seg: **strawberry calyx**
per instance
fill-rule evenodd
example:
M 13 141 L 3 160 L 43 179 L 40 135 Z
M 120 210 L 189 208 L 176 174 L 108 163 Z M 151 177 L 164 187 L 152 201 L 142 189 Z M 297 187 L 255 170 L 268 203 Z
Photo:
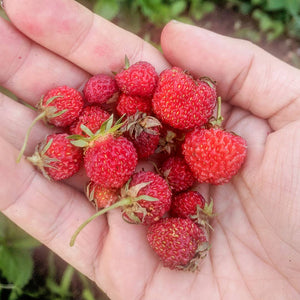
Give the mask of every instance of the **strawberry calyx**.
M 202 260 L 207 256 L 208 251 L 211 247 L 211 246 L 208 242 L 204 241 L 206 242 L 200 242 L 198 246 L 194 257 L 190 260 L 188 264 L 184 266 L 177 266 L 176 268 L 180 270 L 192 272 L 198 271 Z
M 121 199 L 128 199 L 128 203 L 125 207 L 124 205 L 122 212 L 123 212 L 122 217 L 126 222 L 136 224 L 143 223 L 144 219 L 147 214 L 147 212 L 146 208 L 142 207 L 139 203 L 140 200 L 151 201 L 157 201 L 158 199 L 150 196 L 148 195 L 138 195 L 141 189 L 145 187 L 151 183 L 152 182 L 143 182 L 135 185 L 131 187 L 129 187 L 131 180 L 132 179 L 130 179 L 121 190 Z M 142 214 L 142 218 L 137 217 L 136 213 L 141 214 Z
M 217 215 L 213 213 L 213 201 L 211 198 L 211 201 L 208 203 L 206 202 L 203 209 L 198 204 L 196 207 L 196 215 L 194 215 L 190 216 L 191 219 L 196 221 L 197 224 L 206 228 L 208 232 L 208 229 L 213 230 L 213 228 L 209 223 L 209 219 L 210 219 L 216 216 Z
M 181 142 L 184 140 L 185 136 L 183 133 L 181 136 L 177 136 L 179 135 L 173 131 L 168 129 L 165 135 L 164 135 L 160 137 L 158 146 L 154 153 L 158 153 L 165 152 L 169 154 L 176 150 L 177 146 L 177 142 Z
M 51 158 L 46 155 L 47 150 L 49 149 L 54 139 L 50 139 L 47 143 L 41 143 L 37 146 L 33 155 L 27 158 L 31 163 L 37 167 L 48 180 L 51 180 L 45 168 L 56 168 L 50 163 L 60 161 L 56 158 Z
M 141 200 L 152 201 L 156 201 L 159 199 L 146 195 L 142 195 L 138 196 L 139 191 L 150 183 L 150 182 L 141 183 L 129 188 L 131 180 L 130 178 L 125 185 L 121 190 L 120 196 L 120 200 L 116 202 L 110 206 L 102 209 L 97 212 L 81 224 L 74 233 L 70 241 L 70 246 L 74 245 L 77 237 L 83 228 L 96 218 L 115 208 L 122 207 L 122 211 L 128 215 L 127 221 L 131 223 L 141 223 L 142 221 L 138 217 L 134 216 L 134 212 L 139 212 L 143 213 L 143 217 L 148 212 L 142 208 L 137 202 Z
M 82 123 L 80 127 L 82 130 L 86 135 L 86 137 L 81 135 L 71 135 L 67 137 L 71 140 L 72 144 L 78 147 L 86 148 L 88 147 L 92 147 L 96 141 L 100 139 L 104 139 L 108 136 L 111 135 L 118 136 L 122 134 L 123 133 L 119 130 L 124 124 L 124 122 L 122 123 L 123 116 L 120 118 L 114 123 L 114 116 L 112 113 L 111 115 L 106 121 L 102 123 L 101 127 L 94 133 L 86 126 Z
M 221 113 L 221 103 L 222 101 L 220 95 L 217 99 L 217 117 L 212 117 L 208 123 L 208 127 L 210 128 L 212 127 L 216 128 L 220 128 L 222 127 L 222 123 L 224 119 Z
M 128 132 L 131 138 L 135 138 L 135 139 L 143 132 L 154 135 L 158 135 L 160 133 L 156 131 L 151 129 L 151 128 L 156 127 L 160 127 L 162 126 L 159 120 L 152 116 L 150 116 L 145 113 L 138 111 L 133 115 L 128 117 L 126 121 L 124 126 L 122 127 L 122 131 Z

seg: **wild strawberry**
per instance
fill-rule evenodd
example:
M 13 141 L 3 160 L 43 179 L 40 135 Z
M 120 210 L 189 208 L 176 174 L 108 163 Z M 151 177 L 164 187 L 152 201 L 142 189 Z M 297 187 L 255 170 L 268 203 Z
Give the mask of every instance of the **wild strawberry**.
M 138 157 L 140 159 L 145 159 L 154 153 L 158 145 L 160 137 L 160 131 L 161 123 L 155 118 L 144 113 L 138 112 L 136 114 L 131 116 L 127 118 L 126 126 L 123 127 L 122 130 L 127 132 L 130 140 L 132 141 L 137 151 Z
M 183 191 L 186 190 L 192 186 L 196 180 L 195 179 L 191 171 L 184 158 L 179 156 L 172 156 L 167 159 L 163 164 L 160 171 L 161 171 L 162 175 L 167 181 L 172 191 L 177 192 Z
M 195 129 L 187 134 L 183 146 L 183 151 L 184 157 L 195 177 L 200 183 L 204 182 L 212 184 L 221 184 L 229 182 L 232 177 L 238 172 L 246 157 L 246 151 L 247 147 L 246 142 L 242 137 L 230 132 L 228 132 L 218 127 L 220 125 L 214 125 L 217 127 Z M 219 102 L 217 123 L 222 120 L 220 112 L 220 100 Z
M 196 191 L 185 191 L 173 196 L 172 200 L 170 212 L 170 216 L 175 217 L 185 218 L 189 218 L 197 224 L 201 225 L 205 227 L 212 228 L 209 224 L 209 219 L 214 216 L 213 211 L 213 200 L 208 204 L 200 193 Z
M 67 86 L 61 86 L 52 89 L 43 97 L 38 106 L 38 108 L 41 113 L 38 118 L 43 118 L 46 122 L 59 127 L 66 127 L 70 125 L 77 119 L 83 108 L 84 102 L 81 93 L 75 89 Z
M 135 170 L 137 163 L 137 153 L 132 143 L 127 139 L 119 134 L 122 134 L 118 130 L 123 124 L 118 120 L 112 128 L 113 118 L 113 114 L 111 117 L 103 123 L 98 131 L 94 134 L 87 128 L 83 124 L 81 127 L 87 136 L 86 137 L 75 135 L 69 137 L 74 145 L 85 148 L 84 153 L 84 165 L 87 175 L 90 179 L 92 181 L 106 188 L 121 188 L 131 176 Z
M 86 194 L 88 199 L 95 207 L 97 211 L 103 208 L 109 207 L 110 206 L 115 203 L 118 199 L 118 195 L 117 190 L 113 189 L 108 189 L 90 181 L 87 186 L 86 189 Z
M 201 126 L 208 122 L 209 118 L 212 116 L 216 103 L 216 89 L 214 83 L 207 78 L 201 78 L 196 80 L 188 73 L 177 67 L 173 67 L 162 72 L 160 75 L 157 88 L 153 96 L 152 102 L 153 110 L 157 117 L 164 123 L 178 129 L 191 129 L 197 126 Z
M 70 140 L 68 138 L 68 134 L 64 133 L 54 134 L 48 135 L 44 141 L 37 146 L 35 152 L 32 156 L 27 158 L 30 162 L 38 168 L 47 179 L 60 180 L 68 178 L 78 172 L 81 166 L 83 159 L 83 154 L 82 149 L 78 148 L 71 144 Z
M 123 206 L 123 218 L 128 221 L 134 223 L 152 224 L 160 219 L 165 213 L 169 211 L 171 203 L 171 192 L 166 181 L 159 175 L 149 171 L 141 171 L 134 174 L 128 186 L 121 190 L 121 197 L 124 199 L 128 199 L 129 203 L 125 206 Z M 149 201 L 149 197 L 157 200 L 154 201 Z
M 125 114 L 128 116 L 133 115 L 138 111 L 150 114 L 152 110 L 151 99 L 137 96 L 132 96 L 122 93 L 119 97 L 116 108 L 116 110 L 119 116 L 121 116 Z
M 149 63 L 145 61 L 140 61 L 130 66 L 127 56 L 125 62 L 125 68 L 115 76 L 119 89 L 124 93 L 133 96 L 148 97 L 152 97 L 156 87 L 158 79 L 158 76 L 156 72 L 154 67 Z
M 132 177 L 121 190 L 120 196 L 120 200 L 111 205 L 99 211 L 80 225 L 71 238 L 70 245 L 73 246 L 78 235 L 83 228 L 93 220 L 99 216 L 115 208 L 120 207 L 122 208 L 122 215 L 124 220 L 131 223 L 148 225 L 158 221 L 170 208 L 171 202 L 171 192 L 165 180 L 157 174 L 150 172 L 141 171 L 134 174 Z
M 33 121 L 26 134 L 24 142 L 17 159 L 19 162 L 25 150 L 32 127 L 40 120 L 43 119 L 47 123 L 51 124 L 58 127 L 66 127 L 70 125 L 77 119 L 83 108 L 84 102 L 81 93 L 75 89 L 67 86 L 59 86 L 48 91 L 45 96 L 43 96 L 38 105 L 38 110 L 39 114 Z
M 206 234 L 204 230 L 189 219 L 177 218 L 164 218 L 149 226 L 147 236 L 148 241 L 151 247 L 159 257 L 165 267 L 172 269 L 178 269 L 192 271 L 198 270 L 199 266 L 200 260 L 205 257 L 208 249 L 208 244 Z
M 81 126 L 82 124 L 86 126 L 93 133 L 94 133 L 98 130 L 99 130 L 103 122 L 107 120 L 110 116 L 110 114 L 102 109 L 100 106 L 94 105 L 90 105 L 85 107 L 84 107 L 77 121 L 76 121 L 70 126 L 69 130 L 71 134 L 83 135 L 86 136 L 85 132 L 82 130 Z
M 116 82 L 114 78 L 111 76 L 104 74 L 99 74 L 92 76 L 86 83 L 83 90 L 83 93 L 86 101 L 91 104 L 97 103 L 98 104 L 103 104 L 107 102 L 114 94 L 118 92 L 118 87 Z

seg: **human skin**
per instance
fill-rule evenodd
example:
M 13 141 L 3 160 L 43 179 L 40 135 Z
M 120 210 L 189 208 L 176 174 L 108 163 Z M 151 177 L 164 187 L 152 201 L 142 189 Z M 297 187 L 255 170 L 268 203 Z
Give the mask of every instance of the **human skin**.
M 17 165 L 16 159 L 28 127 L 35 115 L 34 111 L 0 94 L 0 200 L 0 210 L 13 221 L 95 282 L 112 299 L 181 299 L 243 299 L 300 299 L 300 291 L 300 85 L 300 71 L 277 59 L 251 43 L 219 35 L 194 26 L 173 22 L 168 23 L 162 31 L 161 42 L 163 54 L 136 36 L 93 14 L 75 1 L 67 0 L 5 0 L 4 5 L 11 22 L 0 19 L 0 85 L 5 87 L 30 105 L 35 105 L 43 93 L 54 86 L 66 84 L 80 89 L 91 74 L 103 73 L 110 74 L 123 68 L 125 53 L 131 62 L 146 60 L 154 65 L 158 73 L 172 64 L 190 71 L 196 76 L 208 76 L 217 81 L 217 90 L 223 101 L 222 106 L 226 129 L 243 136 L 248 143 L 248 156 L 241 170 L 230 183 L 219 186 L 200 185 L 199 189 L 207 199 L 213 198 L 216 216 L 212 224 L 214 230 L 211 234 L 211 248 L 198 273 L 175 271 L 164 268 L 146 242 L 146 227 L 124 223 L 118 210 L 114 210 L 90 223 L 79 235 L 74 246 L 69 246 L 70 237 L 81 223 L 94 213 L 93 208 L 86 200 L 82 192 L 86 178 L 81 174 L 70 180 L 58 183 L 47 181 L 25 158 Z M 32 132 L 26 155 L 32 152 L 36 143 L 52 130 L 39 123 Z

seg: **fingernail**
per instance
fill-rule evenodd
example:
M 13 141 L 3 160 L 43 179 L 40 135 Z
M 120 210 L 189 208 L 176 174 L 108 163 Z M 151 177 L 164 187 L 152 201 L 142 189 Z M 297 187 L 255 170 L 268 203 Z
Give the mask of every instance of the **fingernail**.
M 4 1 L 2 0 L 0 0 L 0 4 L 2 8 L 3 10 L 4 8 Z

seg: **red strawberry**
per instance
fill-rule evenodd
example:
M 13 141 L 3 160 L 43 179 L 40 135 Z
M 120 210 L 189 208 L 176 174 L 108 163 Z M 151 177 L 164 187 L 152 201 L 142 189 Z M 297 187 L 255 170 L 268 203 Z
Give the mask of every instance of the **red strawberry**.
M 184 158 L 179 156 L 173 156 L 166 159 L 161 168 L 161 172 L 163 176 L 167 181 L 172 191 L 177 192 L 183 191 L 188 189 L 189 188 L 194 184 L 195 180 L 195 179 L 191 171 Z
M 229 182 L 232 177 L 238 172 L 244 161 L 246 156 L 246 142 L 242 137 L 218 128 L 212 128 L 208 129 L 202 128 L 204 129 L 195 129 L 187 135 L 183 147 L 183 151 L 184 157 L 195 177 L 200 183 L 204 182 L 212 184 L 221 184 Z
M 171 205 L 170 214 L 173 217 L 188 218 L 198 224 L 208 228 L 206 229 L 213 228 L 209 224 L 209 219 L 214 216 L 213 211 L 213 201 L 207 204 L 203 196 L 199 192 L 195 191 L 185 191 L 173 196 Z
M 97 211 L 103 208 L 109 207 L 110 206 L 115 203 L 118 199 L 118 195 L 117 190 L 113 189 L 108 189 L 97 184 L 92 182 L 89 182 L 86 188 L 86 194 L 88 199 L 95 207 Z
M 129 67 L 129 62 L 126 57 L 125 64 L 125 69 L 120 72 L 115 76 L 119 89 L 124 93 L 133 96 L 148 97 L 152 97 L 156 87 L 158 79 L 158 76 L 156 72 L 154 67 L 149 63 L 145 61 L 140 61 L 130 66 Z
M 130 139 L 133 143 L 137 151 L 138 157 L 140 159 L 145 159 L 154 153 L 158 145 L 160 137 L 160 131 L 161 123 L 155 118 L 144 113 L 138 112 L 136 114 L 131 116 L 127 118 L 127 124 L 123 127 L 123 131 L 127 131 Z
M 75 89 L 67 86 L 61 86 L 50 90 L 42 99 L 38 106 L 39 110 L 45 121 L 58 127 L 66 127 L 70 125 L 77 119 L 83 108 L 84 102 L 81 93 Z
M 201 126 L 208 122 L 213 113 L 216 103 L 216 91 L 215 86 L 211 80 L 204 78 L 195 80 L 190 74 L 177 67 L 173 67 L 162 72 L 160 75 L 157 88 L 153 96 L 152 103 L 153 111 L 162 122 L 178 129 L 191 129 L 197 126 Z
M 71 238 L 70 245 L 73 246 L 78 235 L 83 228 L 93 220 L 99 216 L 115 208 L 122 207 L 122 215 L 125 220 L 131 223 L 148 225 L 158 221 L 170 208 L 171 202 L 171 193 L 165 180 L 157 174 L 150 172 L 141 171 L 134 174 L 132 177 L 121 190 L 120 200 L 109 206 L 99 211 L 80 225 Z
M 81 126 L 84 131 L 87 135 L 87 137 L 79 136 L 78 135 L 70 136 L 74 145 L 85 148 L 84 165 L 87 175 L 90 179 L 92 181 L 106 188 L 119 188 L 125 184 L 125 183 L 131 176 L 135 170 L 137 163 L 137 153 L 132 143 L 127 139 L 119 134 L 121 134 L 118 130 L 123 124 L 118 120 L 112 128 L 113 118 L 113 114 L 109 119 L 103 123 L 100 129 L 94 134 L 87 128 Z
M 128 116 L 133 115 L 138 111 L 150 114 L 152 110 L 151 100 L 148 98 L 141 97 L 137 96 L 132 96 L 122 93 L 119 97 L 116 108 L 118 115 L 121 116 L 125 114 Z
M 131 202 L 123 208 L 123 217 L 128 221 L 134 223 L 152 224 L 157 221 L 170 209 L 171 201 L 171 192 L 166 181 L 159 175 L 149 171 L 147 172 L 141 171 L 132 175 L 132 179 L 130 182 L 129 187 L 125 187 L 121 192 L 121 198 L 126 199 L 132 197 Z M 149 201 L 149 197 L 156 199 L 156 201 Z
M 83 92 L 85 98 L 87 102 L 93 104 L 91 103 L 103 104 L 107 102 L 117 91 L 118 93 L 118 87 L 116 82 L 114 78 L 108 75 L 104 74 L 99 74 L 92 76 L 86 83 L 84 87 Z
M 86 136 L 85 132 L 82 130 L 81 126 L 82 124 L 86 126 L 93 133 L 94 133 L 98 130 L 99 130 L 103 122 L 107 120 L 110 116 L 110 114 L 102 109 L 100 106 L 92 105 L 91 105 L 84 107 L 84 108 L 79 117 L 77 121 L 76 121 L 70 126 L 69 130 L 71 134 L 75 134 L 82 135 Z
M 195 191 L 186 191 L 179 194 L 173 196 L 172 201 L 170 213 L 172 217 L 188 218 L 197 214 L 197 207 L 198 206 L 202 209 L 204 208 L 205 204 L 205 200 L 204 198 L 199 192 Z
M 148 241 L 151 247 L 159 257 L 165 267 L 172 269 L 180 269 L 192 271 L 198 270 L 200 259 L 205 257 L 208 249 L 208 246 L 206 234 L 204 230 L 189 219 L 175 218 L 164 218 L 149 226 L 147 236 Z
M 39 114 L 33 121 L 26 134 L 24 142 L 17 159 L 18 163 L 19 162 L 25 150 L 26 146 L 31 130 L 35 123 L 42 119 L 46 122 L 50 124 L 54 125 L 58 127 L 66 127 L 70 125 L 77 119 L 83 108 L 84 102 L 81 93 L 75 89 L 67 86 L 61 86 L 52 89 L 48 91 L 46 95 L 39 101 L 38 108 Z
M 78 172 L 81 166 L 83 159 L 83 153 L 81 149 L 72 145 L 68 138 L 68 134 L 64 133 L 59 133 L 57 134 L 52 134 L 47 136 L 45 140 L 36 147 L 36 151 L 32 156 L 27 158 L 30 162 L 40 169 L 40 170 L 47 179 L 60 180 L 68 178 Z

